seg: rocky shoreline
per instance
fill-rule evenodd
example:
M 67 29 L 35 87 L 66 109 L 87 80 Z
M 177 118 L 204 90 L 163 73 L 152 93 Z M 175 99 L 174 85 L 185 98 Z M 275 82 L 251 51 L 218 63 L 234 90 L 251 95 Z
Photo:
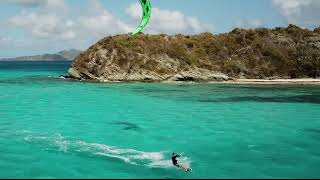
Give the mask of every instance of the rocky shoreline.
M 64 76 L 60 76 L 61 79 L 74 80 L 78 80 L 84 82 L 88 82 L 109 83 L 165 83 L 170 84 L 199 83 L 218 84 L 216 83 L 225 84 L 246 84 L 267 85 L 282 85 L 280 84 L 287 85 L 320 85 L 320 79 L 314 79 L 310 78 L 304 79 L 240 79 L 230 78 L 224 79 L 225 77 L 226 76 L 222 75 L 222 79 L 218 73 L 217 75 L 218 78 L 210 81 L 190 81 L 182 80 L 178 81 L 173 78 L 174 79 L 170 78 L 168 80 L 158 81 L 146 81 L 142 80 L 132 81 L 127 80 L 125 81 L 121 80 L 115 81 L 117 80 L 104 80 L 92 79 L 76 78 L 69 75 Z
M 164 76 L 161 76 L 150 73 L 140 74 L 133 74 L 125 76 L 121 75 L 116 75 L 110 76 L 107 78 L 98 78 L 93 75 L 89 73 L 82 73 L 77 70 L 73 68 L 70 68 L 68 72 L 69 74 L 68 78 L 80 79 L 84 80 L 89 79 L 93 81 L 102 82 L 180 82 L 213 82 L 211 81 L 219 82 L 233 80 L 235 80 L 222 73 L 215 72 L 211 72 L 207 70 L 203 69 L 184 71 L 181 72 L 176 74 Z

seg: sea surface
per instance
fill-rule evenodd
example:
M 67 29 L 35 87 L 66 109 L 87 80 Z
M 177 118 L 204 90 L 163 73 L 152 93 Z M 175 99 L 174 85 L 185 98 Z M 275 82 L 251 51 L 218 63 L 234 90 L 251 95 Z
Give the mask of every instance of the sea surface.
M 61 79 L 58 75 L 66 75 L 70 62 L 0 62 L 0 178 L 173 178 L 320 178 L 320 86 L 270 85 L 185 84 L 137 83 L 119 83 L 103 84 Z M 180 163 L 193 169 L 192 173 L 187 173 L 170 165 L 172 152 L 183 153 Z

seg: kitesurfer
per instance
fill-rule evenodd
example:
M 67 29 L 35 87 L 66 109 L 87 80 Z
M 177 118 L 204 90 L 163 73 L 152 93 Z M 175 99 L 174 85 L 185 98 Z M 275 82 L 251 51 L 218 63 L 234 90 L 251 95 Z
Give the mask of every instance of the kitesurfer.
M 189 172 L 193 169 L 190 168 L 186 168 L 179 164 L 177 158 L 182 156 L 176 153 L 173 153 L 171 158 L 172 160 L 172 162 L 174 166 L 182 169 L 187 172 Z
M 178 164 L 178 162 L 177 158 L 181 156 L 175 153 L 173 153 L 172 156 L 172 162 L 174 166 L 179 167 L 181 166 Z

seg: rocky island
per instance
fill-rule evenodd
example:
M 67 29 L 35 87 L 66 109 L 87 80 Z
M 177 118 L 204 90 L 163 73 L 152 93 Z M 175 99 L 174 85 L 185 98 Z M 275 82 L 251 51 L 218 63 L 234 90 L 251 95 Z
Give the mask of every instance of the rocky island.
M 216 35 L 209 33 L 204 33 L 196 35 L 175 35 L 171 36 L 162 34 L 158 35 L 147 35 L 141 34 L 137 36 L 121 35 L 105 37 L 75 58 L 69 70 L 69 77 L 78 79 L 92 80 L 102 82 L 164 82 L 187 81 L 198 82 L 227 81 L 241 79 L 259 79 L 263 80 L 282 79 L 309 78 L 316 78 L 320 77 L 320 27 L 313 30 L 303 29 L 294 25 L 290 25 L 285 28 L 276 28 L 272 29 L 262 28 L 246 30 L 237 28 L 228 33 Z

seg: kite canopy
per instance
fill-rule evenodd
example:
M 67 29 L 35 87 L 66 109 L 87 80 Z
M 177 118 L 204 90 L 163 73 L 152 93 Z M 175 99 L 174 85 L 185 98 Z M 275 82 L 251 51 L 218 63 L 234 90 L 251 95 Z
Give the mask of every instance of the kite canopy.
M 139 26 L 132 34 L 133 36 L 141 32 L 145 27 L 148 23 L 150 19 L 151 15 L 151 11 L 152 9 L 151 5 L 150 0 L 140 0 L 141 5 L 142 7 L 143 13 L 141 22 Z

